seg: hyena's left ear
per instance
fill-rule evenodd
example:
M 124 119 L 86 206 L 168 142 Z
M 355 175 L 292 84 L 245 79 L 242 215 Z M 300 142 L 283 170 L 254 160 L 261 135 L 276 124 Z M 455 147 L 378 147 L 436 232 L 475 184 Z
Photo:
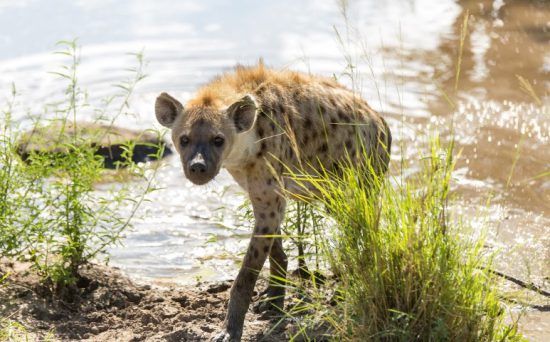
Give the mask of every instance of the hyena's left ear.
M 257 111 L 258 107 L 256 101 L 252 95 L 246 95 L 236 102 L 231 105 L 227 110 L 228 117 L 233 120 L 236 129 L 238 133 L 241 133 L 249 130 L 253 127 L 257 117 Z
M 177 100 L 168 94 L 163 92 L 157 98 L 155 104 L 155 112 L 158 122 L 167 128 L 171 128 L 174 122 L 178 116 L 182 114 L 183 109 L 183 105 Z

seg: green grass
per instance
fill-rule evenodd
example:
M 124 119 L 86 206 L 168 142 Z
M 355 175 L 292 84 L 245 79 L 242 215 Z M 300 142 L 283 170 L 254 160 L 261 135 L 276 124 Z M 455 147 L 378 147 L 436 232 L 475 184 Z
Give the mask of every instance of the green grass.
M 95 132 L 80 128 L 83 111 L 92 111 L 99 116 L 98 122 L 110 128 L 119 116 L 127 112 L 129 99 L 137 83 L 144 78 L 142 55 L 136 54 L 137 67 L 129 70 L 131 75 L 127 80 L 115 85 L 117 90 L 97 107 L 87 102 L 88 94 L 79 84 L 78 69 L 80 58 L 76 41 L 58 43 L 62 50 L 57 53 L 67 57 L 68 63 L 52 74 L 66 87 L 64 100 L 56 104 L 44 104 L 45 108 L 56 116 L 34 122 L 36 127 L 48 127 L 49 145 L 37 139 L 35 143 L 57 153 L 44 153 L 38 150 L 32 150 L 23 162 L 19 155 L 19 144 L 24 134 L 13 124 L 12 119 L 18 94 L 14 85 L 12 91 L 12 99 L 4 106 L 0 120 L 0 241 L 0 257 L 8 257 L 32 262 L 34 270 L 40 275 L 44 283 L 54 291 L 74 284 L 78 278 L 78 270 L 84 264 L 97 258 L 102 258 L 108 246 L 118 243 L 147 194 L 154 190 L 153 181 L 157 168 L 153 165 L 138 165 L 132 162 L 132 143 L 127 143 L 122 154 L 126 161 L 119 163 L 134 180 L 142 179 L 142 183 L 103 185 L 104 191 L 96 191 L 95 185 L 104 181 L 103 157 L 96 154 L 98 143 L 109 130 L 105 129 Z M 163 153 L 163 147 L 159 146 L 155 159 L 160 159 Z
M 0 319 L 0 341 L 32 341 L 33 339 L 29 336 L 26 328 L 22 325 L 16 322 L 4 319 Z
M 324 285 L 317 283 L 287 283 L 290 289 L 298 298 L 289 307 L 286 317 L 293 317 L 297 325 L 293 339 L 315 340 L 323 336 L 331 340 L 346 341 L 496 341 L 523 340 L 517 332 L 517 322 L 507 322 L 507 313 L 499 298 L 497 279 L 487 270 L 491 267 L 491 255 L 486 255 L 483 248 L 483 239 L 475 240 L 462 235 L 468 228 L 459 217 L 453 217 L 447 209 L 454 162 L 452 144 L 444 149 L 435 137 L 425 156 L 421 159 L 422 169 L 416 176 L 405 179 L 375 176 L 364 178 L 365 168 L 344 163 L 342 177 L 323 171 L 314 176 L 292 175 L 297 182 L 313 184 L 318 194 L 310 194 L 308 200 L 314 205 L 321 205 L 316 212 L 325 216 L 324 220 L 316 220 L 316 246 L 337 280 L 328 280 Z M 309 225 L 313 222 L 304 217 L 301 222 Z
M 5 318 L 0 318 L 0 341 L 21 342 L 29 342 L 37 340 L 37 336 L 33 334 L 23 325 L 13 320 Z M 51 341 L 56 341 L 53 337 L 53 332 L 50 331 L 44 336 L 39 339 L 44 342 Z

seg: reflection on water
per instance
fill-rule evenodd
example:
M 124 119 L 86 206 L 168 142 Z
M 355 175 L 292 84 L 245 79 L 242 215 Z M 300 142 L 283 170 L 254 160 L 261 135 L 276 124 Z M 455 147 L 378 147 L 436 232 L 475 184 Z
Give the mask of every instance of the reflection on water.
M 351 87 L 352 82 L 342 74 L 346 69 L 345 55 L 349 53 L 361 74 L 361 81 L 352 83 L 376 109 L 385 113 L 395 136 L 394 161 L 417 159 L 426 132 L 438 131 L 449 138 L 451 123 L 462 153 L 455 175 L 455 191 L 461 198 L 455 210 L 469 216 L 486 214 L 490 231 L 490 246 L 501 250 L 503 254 L 497 261 L 499 268 L 515 276 L 548 286 L 550 271 L 550 178 L 542 175 L 550 169 L 550 122 L 548 89 L 550 85 L 550 3 L 540 0 L 440 0 L 350 1 L 347 20 L 354 27 L 347 31 L 339 9 L 333 0 L 260 2 L 249 0 L 236 3 L 218 0 L 196 1 L 78 1 L 56 0 L 45 3 L 31 0 L 15 2 L 0 0 L 0 95 L 8 94 L 10 82 L 15 81 L 22 94 L 19 100 L 35 114 L 42 113 L 42 104 L 61 98 L 64 86 L 45 72 L 56 69 L 61 57 L 51 53 L 54 41 L 78 37 L 83 47 L 80 80 L 90 93 L 90 101 L 97 101 L 114 90 L 108 86 L 128 76 L 127 67 L 133 63 L 133 57 L 124 53 L 145 50 L 150 75 L 138 89 L 132 105 L 137 117 L 124 117 L 119 124 L 137 128 L 157 127 L 152 110 L 153 99 L 161 91 L 168 91 L 184 99 L 200 84 L 237 63 L 254 63 L 261 55 L 269 65 L 338 76 Z M 124 246 L 112 249 L 112 262 L 136 276 L 163 281 L 193 283 L 197 277 L 207 280 L 229 278 L 234 275 L 248 231 L 233 213 L 244 198 L 227 174 L 221 174 L 214 183 L 202 188 L 193 186 L 183 178 L 177 157 L 172 157 L 160 172 L 158 183 L 164 189 L 153 194 L 140 213 L 133 232 L 129 233 Z M 526 330 L 534 339 L 541 339 L 550 331 L 548 315 L 535 316 Z M 461 76 L 455 91 L 460 32 L 466 10 L 470 13 L 460 68 Z M 19 117 L 23 128 L 28 122 L 23 112 Z M 476 228 L 488 224 L 475 221 Z M 339 33 L 342 41 L 337 41 L 335 31 Z

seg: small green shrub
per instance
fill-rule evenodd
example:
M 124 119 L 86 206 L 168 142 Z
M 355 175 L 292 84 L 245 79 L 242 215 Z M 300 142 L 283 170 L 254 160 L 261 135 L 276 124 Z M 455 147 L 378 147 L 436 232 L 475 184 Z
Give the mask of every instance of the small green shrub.
M 102 130 L 92 134 L 81 134 L 77 127 L 82 109 L 90 112 L 92 105 L 87 102 L 88 95 L 79 86 L 77 75 L 79 60 L 76 42 L 60 42 L 65 49 L 60 52 L 71 60 L 70 65 L 61 67 L 62 72 L 53 73 L 67 83 L 66 100 L 54 105 L 46 105 L 49 112 L 58 113 L 56 117 L 47 121 L 46 126 L 55 128 L 51 132 L 60 136 L 53 140 L 57 145 L 47 147 L 60 153 L 42 153 L 32 150 L 23 161 L 18 154 L 18 132 L 11 123 L 14 100 L 8 103 L 3 113 L 3 128 L 0 134 L 0 163 L 2 167 L 0 174 L 0 256 L 30 260 L 45 282 L 55 288 L 74 284 L 78 277 L 78 270 L 80 266 L 104 253 L 107 247 L 119 241 L 146 194 L 154 190 L 152 182 L 156 168 L 145 176 L 149 166 L 133 164 L 131 143 L 123 147 L 126 160 L 120 164 L 136 179 L 142 178 L 146 182 L 127 184 L 112 184 L 111 190 L 96 191 L 95 187 L 102 179 L 104 162 L 93 142 L 101 139 Z M 132 70 L 132 78 L 116 86 L 123 90 L 106 100 L 104 108 L 92 108 L 94 113 L 100 113 L 100 119 L 112 125 L 117 117 L 127 110 L 130 96 L 136 84 L 144 78 L 142 56 L 137 54 L 138 67 Z M 111 118 L 105 115 L 116 102 L 120 105 Z M 159 146 L 156 156 L 157 160 L 163 153 L 163 146 Z M 14 87 L 11 97 L 15 100 L 17 94 Z M 44 125 L 44 121 L 36 121 L 36 127 Z M 109 186 L 102 183 L 102 189 Z

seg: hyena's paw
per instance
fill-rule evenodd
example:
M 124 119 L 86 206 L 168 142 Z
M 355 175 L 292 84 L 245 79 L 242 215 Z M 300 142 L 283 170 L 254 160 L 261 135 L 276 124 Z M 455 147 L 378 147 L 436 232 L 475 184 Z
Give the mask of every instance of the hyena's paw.
M 262 314 L 260 319 L 269 319 L 275 317 L 281 316 L 283 314 L 284 300 L 284 289 L 279 287 L 271 286 L 261 294 L 256 302 L 253 306 L 253 312 L 258 314 Z

